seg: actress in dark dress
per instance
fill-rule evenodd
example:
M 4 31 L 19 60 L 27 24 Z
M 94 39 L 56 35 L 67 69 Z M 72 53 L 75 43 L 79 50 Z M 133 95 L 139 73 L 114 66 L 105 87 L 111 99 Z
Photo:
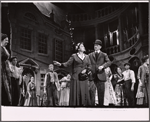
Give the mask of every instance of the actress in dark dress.
M 10 55 L 7 49 L 6 50 L 6 46 L 8 43 L 8 36 L 5 34 L 1 34 L 1 81 L 2 95 L 1 99 L 2 101 L 2 105 L 10 105 L 12 104 L 11 89 L 11 85 L 9 72 L 10 72 L 8 63 L 8 59 Z
M 37 102 L 36 91 L 36 86 L 34 81 L 34 77 L 31 77 L 31 81 L 29 82 L 27 87 L 27 91 L 29 95 L 29 100 L 30 98 L 29 102 L 29 106 L 37 106 Z
M 70 96 L 69 105 L 72 106 L 89 106 L 90 104 L 89 92 L 88 87 L 88 79 L 83 81 L 80 81 L 78 75 L 79 77 L 79 73 L 81 73 L 82 71 L 82 73 L 86 72 L 87 69 L 90 69 L 90 64 L 91 66 L 90 60 L 88 56 L 89 55 L 84 54 L 85 48 L 83 44 L 84 43 L 78 43 L 76 47 L 77 53 L 73 54 L 72 55 L 67 62 L 63 63 L 60 63 L 56 61 L 54 61 L 54 64 L 58 66 L 65 67 L 72 66 L 72 76 L 70 84 Z

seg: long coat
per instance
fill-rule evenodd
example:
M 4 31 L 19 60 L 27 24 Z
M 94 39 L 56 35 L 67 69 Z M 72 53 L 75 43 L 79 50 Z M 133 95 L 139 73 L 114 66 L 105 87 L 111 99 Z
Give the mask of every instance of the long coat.
M 100 66 L 104 66 L 104 69 L 110 66 L 111 64 L 111 63 L 106 53 L 102 52 L 99 53 L 97 60 L 96 59 L 95 52 L 93 52 L 89 54 L 90 62 L 91 60 L 92 70 L 93 75 L 95 78 L 97 74 L 98 79 L 101 81 L 106 81 L 106 75 L 104 70 L 103 70 L 99 72 L 98 71 L 98 67 Z
M 70 98 L 69 102 L 70 106 L 86 106 L 90 105 L 90 101 L 88 87 L 88 80 L 84 81 L 79 81 L 79 80 L 78 76 L 81 71 L 86 68 L 90 68 L 91 62 L 90 64 L 90 60 L 87 54 L 86 56 L 85 54 L 85 58 L 83 60 L 79 58 L 80 57 L 76 54 L 72 54 L 72 55 L 67 62 L 63 63 L 62 64 L 63 67 L 67 67 L 72 65 L 72 78 L 70 84 Z

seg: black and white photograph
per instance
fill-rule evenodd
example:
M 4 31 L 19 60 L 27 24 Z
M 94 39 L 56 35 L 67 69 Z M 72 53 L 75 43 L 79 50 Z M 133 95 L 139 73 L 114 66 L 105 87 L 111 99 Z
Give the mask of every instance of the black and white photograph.
M 60 109 L 62 112 L 69 109 L 74 110 L 105 110 L 121 110 L 123 111 L 131 109 L 134 113 L 137 110 L 146 110 L 148 112 L 149 106 L 149 43 L 148 39 L 149 31 L 149 2 L 68 2 L 57 2 L 53 1 L 45 2 L 10 2 L 1 2 L 1 102 L 2 110 L 1 114 L 3 114 L 3 109 L 11 109 L 22 112 L 25 108 L 26 111 L 36 109 L 36 112 L 43 110 L 54 112 L 50 109 Z M 145 117 L 149 117 L 148 113 L 145 112 Z M 140 117 L 137 113 L 137 118 Z

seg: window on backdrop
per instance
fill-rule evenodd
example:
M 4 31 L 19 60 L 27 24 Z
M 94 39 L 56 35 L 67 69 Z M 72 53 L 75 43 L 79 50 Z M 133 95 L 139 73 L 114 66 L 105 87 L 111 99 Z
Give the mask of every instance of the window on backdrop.
M 31 30 L 26 28 L 22 28 L 21 30 L 20 41 L 20 48 L 28 50 L 31 50 L 31 44 L 32 38 L 31 40 L 32 31 Z
M 113 46 L 119 45 L 119 40 L 118 36 L 119 34 L 118 30 L 116 30 L 112 32 L 109 31 L 109 33 L 107 37 L 108 38 L 110 38 L 106 40 L 109 41 L 110 47 Z M 105 36 L 105 38 L 106 38 L 106 37 Z
M 38 52 L 43 54 L 47 54 L 47 44 L 48 46 L 47 41 L 47 35 L 39 33 L 38 38 Z
M 63 62 L 63 47 L 64 45 L 62 40 L 55 39 L 54 42 L 54 60 L 61 62 Z

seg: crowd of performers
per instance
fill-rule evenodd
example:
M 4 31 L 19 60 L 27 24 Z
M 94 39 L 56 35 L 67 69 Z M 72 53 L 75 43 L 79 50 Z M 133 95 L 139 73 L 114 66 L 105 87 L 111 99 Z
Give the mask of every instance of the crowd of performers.
M 23 67 L 17 67 L 17 57 L 10 58 L 10 54 L 6 48 L 6 46 L 9 42 L 7 34 L 1 34 L 1 81 L 2 95 L 1 99 L 2 101 L 2 105 L 9 106 L 101 106 L 99 107 L 108 106 L 127 106 L 132 107 L 138 105 L 144 106 L 148 106 L 149 82 L 149 57 L 145 56 L 142 58 L 143 64 L 139 67 L 137 76 L 138 80 L 138 88 L 135 96 L 135 88 L 136 78 L 134 71 L 130 69 L 130 64 L 125 62 L 124 66 L 125 70 L 124 72 L 120 66 L 115 67 L 115 72 L 113 75 L 110 68 L 111 62 L 107 54 L 101 51 L 102 45 L 101 40 L 96 40 L 94 44 L 94 49 L 95 51 L 89 54 L 85 54 L 85 48 L 83 43 L 81 42 L 76 45 L 76 49 L 77 53 L 72 54 L 68 61 L 63 63 L 57 61 L 53 61 L 53 64 L 48 65 L 48 71 L 45 76 L 44 83 L 44 93 L 42 97 L 42 101 L 38 105 L 37 100 L 35 80 L 33 76 L 29 77 L 25 74 L 23 74 Z M 62 79 L 58 79 L 58 74 L 54 70 L 54 66 L 57 66 L 61 68 L 68 67 L 72 67 L 72 72 L 66 76 L 65 75 Z M 26 81 L 30 81 L 27 83 Z

